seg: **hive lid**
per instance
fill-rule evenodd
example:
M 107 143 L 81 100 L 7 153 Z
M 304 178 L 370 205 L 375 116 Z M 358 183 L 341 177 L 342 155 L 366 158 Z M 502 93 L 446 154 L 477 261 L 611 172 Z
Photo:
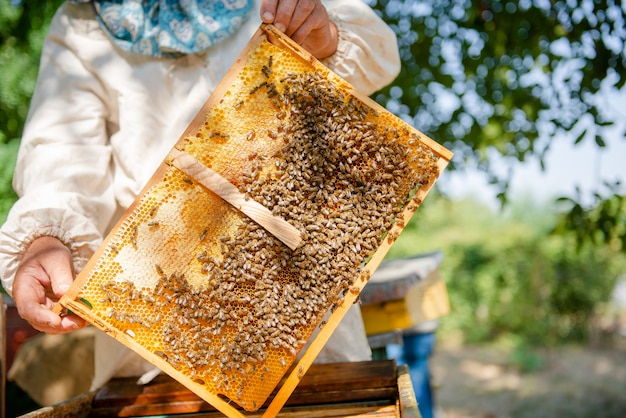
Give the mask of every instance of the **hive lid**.
M 449 161 L 453 154 L 358 92 L 272 26 L 262 25 L 241 55 L 128 210 L 106 238 L 60 303 L 160 368 L 228 416 L 246 416 L 246 412 L 265 408 L 264 416 L 275 416 L 323 347 Z M 194 163 L 212 170 L 243 193 L 300 232 L 301 243 L 290 248 L 256 222 L 204 186 L 194 173 L 182 170 L 176 159 L 180 155 L 190 156 Z
M 360 295 L 360 300 L 363 305 L 378 303 L 391 300 L 402 299 L 413 286 L 426 279 L 433 271 L 438 269 L 443 259 L 443 254 L 440 250 L 431 253 L 421 254 L 415 256 L 396 259 L 383 262 L 379 267 L 372 275 L 368 284 Z

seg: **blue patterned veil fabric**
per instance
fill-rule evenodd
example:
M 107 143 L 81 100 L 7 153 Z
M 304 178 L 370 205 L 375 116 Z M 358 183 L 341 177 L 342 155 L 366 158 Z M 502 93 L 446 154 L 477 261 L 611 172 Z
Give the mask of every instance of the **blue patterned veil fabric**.
M 201 52 L 234 34 L 250 15 L 253 0 L 92 0 L 97 18 L 102 27 L 119 47 L 129 52 L 158 57 L 170 57 Z M 77 3 L 86 3 L 90 0 L 72 0 Z

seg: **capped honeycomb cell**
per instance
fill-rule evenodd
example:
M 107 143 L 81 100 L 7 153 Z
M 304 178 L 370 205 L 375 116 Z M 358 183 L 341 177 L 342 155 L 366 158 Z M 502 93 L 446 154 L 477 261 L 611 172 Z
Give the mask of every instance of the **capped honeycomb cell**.
M 176 167 L 170 154 L 85 267 L 60 303 L 143 356 L 230 417 L 265 408 L 267 417 L 276 415 L 340 321 L 451 158 L 451 153 L 362 95 L 271 26 L 262 25 L 232 69 L 176 144 L 176 152 L 189 155 L 233 184 L 246 199 L 257 202 L 300 231 L 301 245 L 293 250 L 197 179 Z

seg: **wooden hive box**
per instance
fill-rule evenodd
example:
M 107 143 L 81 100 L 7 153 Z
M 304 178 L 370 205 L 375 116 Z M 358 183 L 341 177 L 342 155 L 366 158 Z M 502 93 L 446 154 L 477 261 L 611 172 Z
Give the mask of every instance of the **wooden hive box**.
M 449 313 L 450 307 L 447 289 L 445 283 L 441 277 L 439 267 L 443 257 L 441 252 L 415 256 L 387 261 L 373 274 L 368 285 L 360 295 L 361 303 L 361 310 L 367 335 L 373 336 L 405 330 L 409 331 L 425 322 L 439 318 Z
M 84 268 L 60 303 L 156 365 L 224 414 L 236 418 L 267 405 L 265 416 L 276 416 L 389 249 L 451 158 L 451 153 L 358 92 L 273 27 L 263 25 L 134 202 Z
M 367 417 L 386 418 L 419 418 L 420 416 L 407 365 L 396 366 L 393 360 L 375 360 L 373 361 L 321 364 L 313 364 L 279 413 L 277 417 L 336 418 L 363 418 Z M 137 385 L 136 378 L 115 378 L 98 390 L 85 393 L 50 407 L 45 407 L 27 414 L 22 418 L 43 418 L 64 416 L 101 418 L 114 417 L 177 416 L 215 418 L 223 415 L 184 386 L 167 375 L 160 375 L 146 385 Z M 248 413 L 250 417 L 260 417 L 264 410 L 260 410 L 255 413 Z

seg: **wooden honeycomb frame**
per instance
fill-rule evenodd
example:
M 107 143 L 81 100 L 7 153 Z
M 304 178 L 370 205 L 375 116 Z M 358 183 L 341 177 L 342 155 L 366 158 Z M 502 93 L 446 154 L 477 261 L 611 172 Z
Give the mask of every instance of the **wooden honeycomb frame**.
M 160 368 L 227 416 L 242 417 L 263 407 L 265 416 L 276 416 L 361 291 L 393 243 L 452 157 L 451 152 L 423 135 L 350 86 L 271 25 L 262 25 L 233 66 L 134 202 L 83 269 L 59 305 L 74 312 Z M 290 248 L 227 201 L 178 163 L 181 154 L 221 176 L 251 200 L 257 202 L 300 231 L 302 242 Z

